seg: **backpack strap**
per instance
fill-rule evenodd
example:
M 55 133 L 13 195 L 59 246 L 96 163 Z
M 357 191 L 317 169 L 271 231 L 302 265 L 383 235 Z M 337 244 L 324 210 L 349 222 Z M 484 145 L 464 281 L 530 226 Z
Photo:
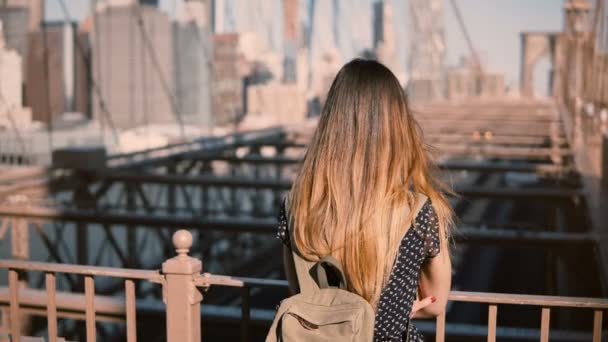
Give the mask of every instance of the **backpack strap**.
M 294 264 L 299 286 L 300 293 L 312 293 L 317 291 L 321 288 L 325 288 L 329 287 L 327 276 L 327 269 L 330 268 L 338 275 L 340 282 L 340 288 L 346 289 L 346 281 L 342 266 L 339 261 L 332 256 L 325 256 L 318 262 L 306 260 L 297 249 L 293 233 L 294 226 L 289 222 L 287 231 L 288 231 Z M 414 212 L 414 220 L 419 212 L 427 201 L 427 197 L 423 194 L 417 193 L 415 204 L 413 208 Z M 290 219 L 288 211 L 288 199 L 286 198 L 284 202 L 285 210 L 288 220 Z M 402 239 L 411 227 L 408 227 L 401 238 Z
M 312 293 L 319 290 L 319 286 L 315 281 L 312 275 L 313 268 L 316 262 L 306 260 L 301 255 L 296 246 L 293 231 L 294 227 L 289 214 L 289 209 L 288 198 L 285 198 L 284 205 L 286 216 L 289 222 L 287 231 L 289 236 L 293 259 L 300 293 Z

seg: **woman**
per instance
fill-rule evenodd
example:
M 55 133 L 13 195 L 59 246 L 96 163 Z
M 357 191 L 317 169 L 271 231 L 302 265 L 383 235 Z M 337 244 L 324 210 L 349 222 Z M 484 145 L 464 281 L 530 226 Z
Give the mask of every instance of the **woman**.
M 292 291 L 297 293 L 297 280 L 291 255 L 290 230 L 298 250 L 306 259 L 317 260 L 328 255 L 334 256 L 343 266 L 349 290 L 365 298 L 375 310 L 374 340 L 379 341 L 400 341 L 409 333 L 409 341 L 423 341 L 422 335 L 409 323 L 410 317 L 430 317 L 439 315 L 445 310 L 451 279 L 451 264 L 447 240 L 453 212 L 441 191 L 446 189 L 435 175 L 433 166 L 427 157 L 418 127 L 408 108 L 405 95 L 396 77 L 379 62 L 357 59 L 348 63 L 340 70 L 332 84 L 315 133 L 310 143 L 300 170 L 288 197 L 287 208 L 281 208 L 277 237 L 283 241 L 286 272 Z M 415 214 L 416 194 L 424 194 L 428 198 L 420 210 Z

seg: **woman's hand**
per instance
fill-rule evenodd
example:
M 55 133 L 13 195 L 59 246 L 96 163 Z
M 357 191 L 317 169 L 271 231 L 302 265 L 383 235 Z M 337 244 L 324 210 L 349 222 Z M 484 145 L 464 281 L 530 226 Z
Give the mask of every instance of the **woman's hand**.
M 418 318 L 417 313 L 422 309 L 436 302 L 436 298 L 434 296 L 430 296 L 423 299 L 414 301 L 414 302 L 412 306 L 412 310 L 410 316 L 410 318 Z

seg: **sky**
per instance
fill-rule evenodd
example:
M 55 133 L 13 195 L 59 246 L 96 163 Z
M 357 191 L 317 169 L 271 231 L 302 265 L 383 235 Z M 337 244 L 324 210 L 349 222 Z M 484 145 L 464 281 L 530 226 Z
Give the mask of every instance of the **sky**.
M 561 30 L 563 21 L 563 0 L 457 0 L 469 32 L 476 49 L 479 53 L 486 70 L 504 72 L 507 84 L 517 86 L 519 82 L 520 54 L 520 31 L 554 31 Z M 355 31 L 361 20 L 370 16 L 366 11 L 375 0 L 339 0 L 344 6 L 344 14 L 340 16 L 340 23 L 352 29 L 343 31 L 339 38 L 356 48 L 360 35 L 367 38 L 371 29 L 371 19 L 369 29 Z M 449 0 L 444 0 L 447 59 L 448 65 L 457 65 L 461 56 L 468 54 L 468 47 L 455 17 Z M 407 55 L 407 19 L 408 7 L 407 0 L 387 0 L 392 4 L 394 15 L 394 23 L 398 45 L 399 58 L 405 66 Z M 76 20 L 81 19 L 91 11 L 91 0 L 65 0 L 71 15 Z M 58 0 L 46 0 L 47 20 L 62 20 L 63 16 Z M 543 93 L 549 65 L 547 60 L 540 64 L 537 71 L 537 90 Z M 266 7 L 268 3 L 280 3 L 280 0 L 225 0 L 240 9 L 239 2 L 250 8 L 252 2 L 258 1 Z M 160 0 L 160 5 L 168 14 L 173 12 L 176 0 Z M 279 33 L 275 32 L 269 39 L 276 46 L 281 44 Z M 334 0 L 316 0 L 320 7 L 331 7 L 324 4 Z M 271 26 L 276 27 L 281 24 L 272 23 Z M 239 13 L 248 13 L 248 10 L 243 10 Z M 351 32 L 364 32 L 355 35 Z M 335 15 L 327 11 L 328 16 Z M 349 58 L 355 56 L 343 56 Z
M 525 31 L 560 31 L 563 26 L 563 0 L 458 0 L 463 18 L 467 26 L 476 49 L 479 53 L 485 68 L 494 71 L 501 71 L 506 73 L 507 82 L 516 86 L 519 84 L 521 51 L 520 32 Z M 456 64 L 460 56 L 466 53 L 467 46 L 451 7 L 446 1 L 446 27 L 448 58 L 449 64 Z M 544 82 L 547 82 L 549 61 L 545 60 L 538 65 L 537 73 L 543 73 L 537 77 L 535 87 L 538 93 L 545 93 Z

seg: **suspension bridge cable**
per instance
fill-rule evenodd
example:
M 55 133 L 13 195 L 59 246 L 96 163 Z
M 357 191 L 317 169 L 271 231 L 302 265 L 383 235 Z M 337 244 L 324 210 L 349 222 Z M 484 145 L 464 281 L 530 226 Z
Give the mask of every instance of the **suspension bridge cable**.
M 135 95 L 134 97 L 135 89 L 135 80 L 134 82 L 135 74 L 135 62 L 134 35 L 134 31 L 133 24 L 130 22 L 128 26 L 128 53 L 129 67 L 128 74 L 129 86 L 128 84 L 129 92 L 129 111 L 131 115 L 131 126 L 134 126 L 133 118 L 136 112 L 135 109 Z M 132 12 L 133 8 L 130 9 Z
M 154 48 L 146 31 L 145 25 L 140 5 L 136 3 L 137 8 L 136 12 L 136 21 L 140 30 L 140 31 L 144 45 L 150 56 L 153 65 L 159 77 L 160 82 L 164 92 L 168 99 L 172 110 L 180 127 L 180 135 L 185 141 L 184 123 L 178 108 L 176 99 L 172 92 L 168 83 L 164 76 Z
M 481 61 L 477 52 L 473 44 L 472 40 L 464 22 L 460 9 L 456 0 L 450 0 L 451 3 L 458 22 L 462 32 L 464 36 L 473 59 L 478 72 L 479 72 L 480 76 L 483 75 L 483 67 Z
M 42 31 L 43 49 L 44 50 L 43 57 L 43 69 L 44 85 L 46 86 L 45 93 L 46 107 L 48 120 L 47 127 L 49 148 L 52 153 L 53 149 L 53 117 L 51 99 L 50 75 L 49 62 L 49 57 L 48 36 L 47 38 L 48 31 L 46 27 L 42 27 Z M 46 6 L 42 5 L 42 10 L 43 12 L 42 17 L 44 17 L 46 13 L 45 7 Z
M 81 57 L 83 61 L 86 66 L 86 77 L 94 92 L 97 97 L 99 107 L 111 130 L 111 132 L 115 142 L 118 142 L 118 136 L 117 131 L 102 94 L 101 90 L 99 86 L 93 77 L 90 65 L 88 62 L 86 52 L 79 39 L 74 39 L 74 42 Z M 64 19 L 71 23 L 72 21 L 71 16 L 68 10 L 64 0 L 58 0 L 60 5 L 61 10 L 64 16 Z M 94 24 L 95 26 L 99 23 L 95 22 Z M 98 39 L 99 36 L 95 37 Z
M 146 52 L 143 44 L 139 44 L 139 48 L 141 59 L 141 80 L 142 86 L 140 87 L 141 95 L 141 106 L 144 120 L 145 130 L 146 146 L 149 146 L 150 138 L 148 113 L 149 113 L 148 103 L 146 93 L 147 90 L 145 84 L 146 86 L 148 82 L 147 73 L 148 73 L 147 66 L 148 64 L 146 58 L 144 57 Z M 138 8 L 134 6 L 132 8 L 132 14 L 136 14 L 133 12 Z
M 98 42 L 100 35 L 99 26 L 95 23 L 99 23 L 99 19 L 97 10 L 97 0 L 92 0 L 90 4 L 91 4 L 91 11 L 93 23 L 93 28 L 92 26 L 94 40 L 92 49 L 97 61 L 101 61 L 101 54 L 98 47 Z M 100 69 L 100 63 L 95 64 L 95 70 L 91 70 L 91 78 L 93 78 L 93 73 L 95 73 L 95 79 L 101 83 L 102 81 Z M 105 145 L 105 121 L 102 117 L 99 123 L 102 134 L 101 136 L 103 145 Z M 89 113 L 92 113 L 93 109 L 91 101 L 88 104 Z M 89 59 L 87 63 L 87 68 L 91 68 Z

